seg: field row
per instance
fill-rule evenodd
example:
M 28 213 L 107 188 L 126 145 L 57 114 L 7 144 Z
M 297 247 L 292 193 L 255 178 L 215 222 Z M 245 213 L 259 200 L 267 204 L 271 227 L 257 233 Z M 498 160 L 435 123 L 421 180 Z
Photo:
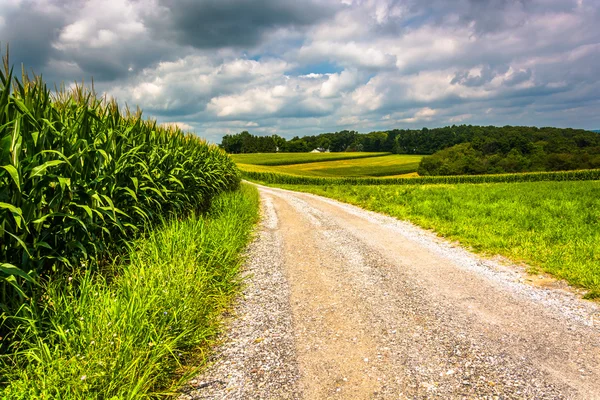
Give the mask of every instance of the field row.
M 271 184 L 311 185 L 408 185 L 483 183 L 537 182 L 542 181 L 575 181 L 600 180 L 600 169 L 590 170 L 545 172 L 487 175 L 438 176 L 414 177 L 346 177 L 340 178 L 294 175 L 275 172 L 267 172 L 251 171 L 242 169 L 242 176 L 246 179 Z

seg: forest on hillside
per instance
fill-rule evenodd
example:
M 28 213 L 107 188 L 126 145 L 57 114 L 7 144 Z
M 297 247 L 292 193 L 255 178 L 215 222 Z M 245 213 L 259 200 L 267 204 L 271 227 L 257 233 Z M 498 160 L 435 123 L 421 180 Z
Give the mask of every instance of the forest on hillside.
M 432 155 L 423 159 L 419 168 L 420 175 L 447 175 L 539 171 L 551 171 L 600 168 L 600 134 L 590 131 L 566 128 L 509 126 L 498 127 L 492 126 L 454 125 L 440 128 L 415 130 L 399 129 L 362 134 L 355 131 L 344 131 L 301 137 L 295 137 L 289 140 L 279 136 L 255 136 L 246 131 L 232 135 L 225 135 L 220 146 L 229 153 L 307 152 L 317 148 L 333 152 L 354 151 L 383 152 L 392 152 L 396 154 L 411 154 Z
M 523 127 L 468 127 L 460 141 L 437 149 L 433 155 L 423 158 L 418 171 L 420 175 L 455 175 L 567 170 L 600 168 L 600 135 L 590 131 L 570 129 Z M 423 138 L 410 141 L 420 147 Z M 439 142 L 450 143 L 451 139 L 442 139 L 438 138 Z M 435 133 L 429 135 L 432 140 L 436 137 Z M 410 142 L 404 138 L 402 142 Z

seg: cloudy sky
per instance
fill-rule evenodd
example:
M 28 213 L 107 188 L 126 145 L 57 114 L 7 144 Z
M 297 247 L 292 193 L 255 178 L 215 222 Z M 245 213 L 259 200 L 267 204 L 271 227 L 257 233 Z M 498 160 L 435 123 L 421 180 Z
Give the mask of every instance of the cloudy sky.
M 277 134 L 287 137 L 348 129 L 364 132 L 394 128 L 431 127 L 462 123 L 475 124 L 556 126 L 600 129 L 600 0 L 182 0 L 0 0 L 0 43 L 10 43 L 11 62 L 43 74 L 50 83 L 94 78 L 96 89 L 131 105 L 140 105 L 146 115 L 190 129 L 216 143 L 224 134 L 247 130 L 255 134 Z

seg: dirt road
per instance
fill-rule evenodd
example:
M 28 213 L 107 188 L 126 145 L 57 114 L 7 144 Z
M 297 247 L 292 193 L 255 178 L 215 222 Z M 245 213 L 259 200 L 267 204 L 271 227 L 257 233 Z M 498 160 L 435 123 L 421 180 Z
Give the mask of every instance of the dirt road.
M 513 269 L 478 257 L 410 224 L 317 196 L 261 187 L 264 217 L 259 235 L 249 250 L 245 299 L 239 303 L 225 341 L 209 371 L 192 382 L 183 398 L 281 399 L 515 398 L 537 398 L 600 399 L 600 309 L 596 304 L 578 299 L 567 291 L 540 288 L 523 283 L 521 275 Z

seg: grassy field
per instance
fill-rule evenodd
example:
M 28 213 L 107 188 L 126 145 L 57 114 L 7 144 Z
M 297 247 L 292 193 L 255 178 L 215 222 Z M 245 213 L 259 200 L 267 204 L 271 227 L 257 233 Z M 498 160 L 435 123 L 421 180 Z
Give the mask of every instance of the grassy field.
M 352 159 L 362 158 L 377 157 L 391 153 L 371 152 L 341 152 L 339 153 L 260 153 L 238 154 L 232 154 L 231 156 L 236 163 L 256 165 L 265 165 L 269 166 L 309 163 L 325 161 Z
M 206 362 L 209 348 L 219 327 L 218 318 L 240 287 L 237 274 L 241 259 L 240 253 L 249 240 L 251 230 L 258 217 L 258 193 L 254 187 L 243 186 L 241 191 L 225 193 L 216 198 L 207 214 L 168 222 L 145 238 L 134 242 L 122 261 L 113 265 L 109 278 L 83 270 L 78 274 L 48 281 L 42 303 L 29 305 L 21 315 L 24 332 L 0 339 L 12 344 L 13 353 L 0 356 L 0 398 L 13 400 L 48 399 L 116 399 L 161 398 L 172 392 Z
M 347 159 L 341 160 L 325 161 L 287 165 L 273 166 L 253 165 L 238 163 L 239 168 L 243 171 L 254 172 L 271 172 L 294 175 L 318 177 L 369 177 L 390 176 L 403 174 L 414 173 L 417 169 L 422 156 L 416 155 L 381 155 L 376 157 Z
M 401 186 L 365 185 L 361 186 L 341 185 L 276 185 L 281 187 L 323 195 L 402 219 L 409 220 L 425 228 L 431 229 L 445 237 L 456 240 L 478 252 L 489 255 L 499 254 L 517 262 L 524 262 L 534 270 L 547 272 L 572 284 L 589 290 L 588 297 L 600 297 L 600 200 L 600 181 L 583 181 L 579 182 L 542 182 Z

